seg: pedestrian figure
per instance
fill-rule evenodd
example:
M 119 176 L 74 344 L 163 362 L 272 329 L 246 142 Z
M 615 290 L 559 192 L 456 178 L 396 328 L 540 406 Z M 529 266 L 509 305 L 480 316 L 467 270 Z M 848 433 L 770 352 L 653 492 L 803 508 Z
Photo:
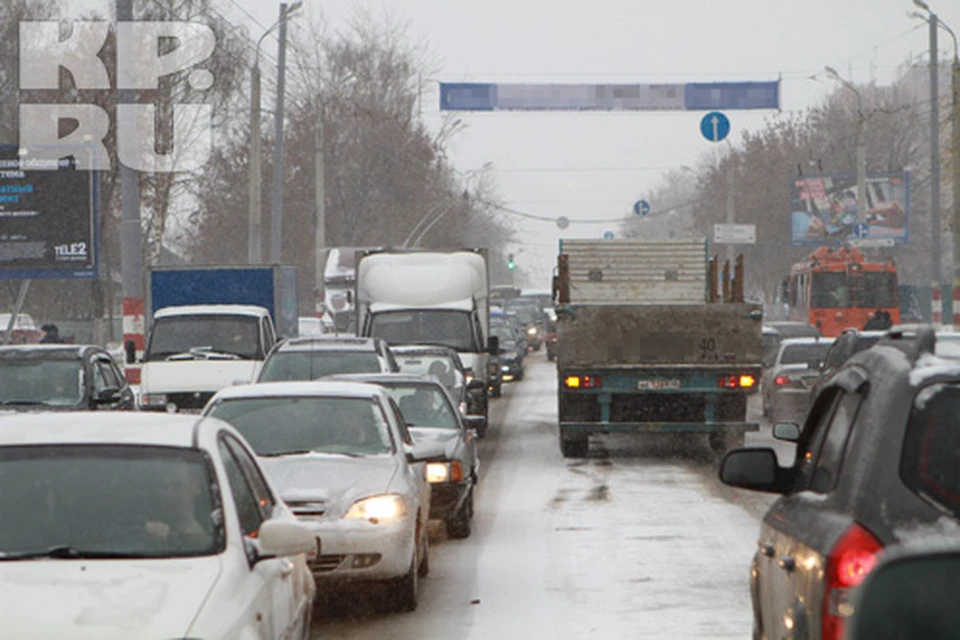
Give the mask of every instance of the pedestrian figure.
M 42 343 L 64 343 L 63 339 L 60 337 L 57 325 L 53 324 L 46 324 L 41 327 L 43 335 L 39 342 Z

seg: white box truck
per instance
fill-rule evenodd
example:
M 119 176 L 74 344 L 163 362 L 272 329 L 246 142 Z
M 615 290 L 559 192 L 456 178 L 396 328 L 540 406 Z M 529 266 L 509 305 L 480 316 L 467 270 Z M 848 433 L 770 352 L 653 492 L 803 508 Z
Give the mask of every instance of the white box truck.
M 482 382 L 482 389 L 476 395 L 475 405 L 469 409 L 472 414 L 487 415 L 487 392 L 491 378 L 491 365 L 496 366 L 491 354 L 499 355 L 498 340 L 489 334 L 489 283 L 486 251 L 482 249 L 430 250 L 406 250 L 384 249 L 357 252 L 356 303 L 358 336 L 383 338 L 389 345 L 442 345 L 456 350 L 464 366 L 473 379 Z

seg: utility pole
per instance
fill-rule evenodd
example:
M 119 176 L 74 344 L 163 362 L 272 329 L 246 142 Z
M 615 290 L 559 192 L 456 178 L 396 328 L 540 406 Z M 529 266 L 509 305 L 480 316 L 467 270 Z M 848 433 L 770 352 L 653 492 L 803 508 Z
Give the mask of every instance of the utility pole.
M 248 202 L 248 264 L 260 264 L 262 259 L 261 221 L 262 217 L 261 182 L 261 76 L 257 58 L 251 71 L 250 144 L 249 153 Z M 256 54 L 259 56 L 259 46 Z
M 952 204 L 953 222 L 952 226 L 953 234 L 953 288 L 960 287 L 960 57 L 957 50 L 957 44 L 955 39 L 954 58 L 952 65 L 952 125 L 952 188 L 953 200 Z
M 323 120 L 323 112 L 322 107 L 316 121 L 315 134 L 315 196 L 316 204 L 314 224 L 315 228 L 315 288 L 316 294 L 315 307 L 323 299 L 324 289 L 324 270 L 326 259 L 325 214 L 325 170 Z
M 931 110 L 930 114 L 931 192 L 930 202 L 931 224 L 931 288 L 938 287 L 941 293 L 942 322 L 952 324 L 953 313 L 952 306 L 952 290 L 948 291 L 944 281 L 941 260 L 940 164 L 939 143 L 940 138 L 939 121 L 939 93 L 938 82 L 939 70 L 937 44 L 938 16 L 930 10 L 928 19 L 929 29 L 930 59 L 930 94 Z
M 279 26 L 278 73 L 275 117 L 274 170 L 272 210 L 272 226 L 270 259 L 272 263 L 281 264 L 284 169 L 284 117 L 285 75 L 287 3 L 280 3 Z
M 143 294 L 143 263 L 140 210 L 139 175 L 135 170 L 121 163 L 120 167 L 122 214 L 121 239 L 121 260 L 123 311 L 123 338 L 125 345 L 133 343 L 133 352 L 139 356 L 143 353 L 145 346 L 144 307 Z M 133 0 L 116 0 L 116 19 L 118 23 L 133 21 Z M 121 89 L 118 96 L 120 104 L 136 104 L 135 90 Z M 140 367 L 133 367 L 126 370 L 128 380 L 132 383 L 140 383 Z M 118 51 L 118 56 L 133 56 L 132 43 L 128 48 Z M 126 135 L 138 135 L 136 129 Z M 135 143 L 131 148 L 138 148 Z
M 726 210 L 726 224 L 733 224 L 735 216 L 734 205 L 735 173 L 735 169 L 733 163 L 734 156 L 732 147 L 728 139 L 729 151 L 727 162 L 727 187 Z M 735 253 L 733 244 L 728 243 L 726 247 L 726 260 L 732 268 Z

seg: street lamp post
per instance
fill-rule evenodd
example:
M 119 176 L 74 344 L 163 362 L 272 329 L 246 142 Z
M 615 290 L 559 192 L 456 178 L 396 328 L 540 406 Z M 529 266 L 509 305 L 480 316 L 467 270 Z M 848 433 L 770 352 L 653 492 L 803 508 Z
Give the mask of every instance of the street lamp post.
M 280 19 L 268 28 L 258 40 L 251 75 L 250 135 L 248 171 L 248 264 L 258 264 L 262 262 L 262 218 L 261 173 L 262 138 L 261 133 L 261 75 L 259 65 L 260 49 L 265 38 L 286 21 L 303 3 L 297 2 L 289 9 L 281 11 Z
M 839 75 L 837 71 L 828 65 L 824 70 L 829 76 L 842 84 L 848 89 L 853 92 L 857 99 L 856 151 L 857 191 L 857 224 L 866 223 L 867 200 L 866 195 L 866 159 L 865 118 L 863 107 L 862 94 L 848 81 Z

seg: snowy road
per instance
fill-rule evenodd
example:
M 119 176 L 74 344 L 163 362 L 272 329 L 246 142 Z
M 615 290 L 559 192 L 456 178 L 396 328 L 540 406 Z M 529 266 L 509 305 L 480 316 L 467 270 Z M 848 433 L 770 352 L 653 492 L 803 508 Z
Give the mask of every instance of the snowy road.
M 477 495 L 474 533 L 466 541 L 445 540 L 439 532 L 432 539 L 430 576 L 423 581 L 419 610 L 402 615 L 377 613 L 376 600 L 355 589 L 343 593 L 317 610 L 314 638 L 671 638 L 749 638 L 751 623 L 747 568 L 755 549 L 759 520 L 773 497 L 728 489 L 719 483 L 705 444 L 692 451 L 675 443 L 622 437 L 595 440 L 588 460 L 565 460 L 559 453 L 556 432 L 555 369 L 540 352 L 528 357 L 525 381 L 505 386 L 504 397 L 493 406 L 494 427 L 483 444 L 484 474 Z M 768 431 L 748 436 L 748 444 L 771 444 Z M 781 443 L 780 453 L 792 455 Z

